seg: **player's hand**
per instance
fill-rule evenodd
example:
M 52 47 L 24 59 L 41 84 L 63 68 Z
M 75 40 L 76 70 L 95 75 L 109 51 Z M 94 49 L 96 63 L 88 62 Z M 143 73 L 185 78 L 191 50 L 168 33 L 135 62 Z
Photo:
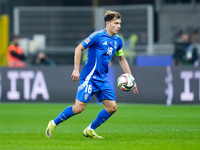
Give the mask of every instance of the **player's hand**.
M 76 81 L 79 80 L 80 73 L 78 72 L 80 71 L 74 70 L 73 71 L 71 77 L 72 81 Z
M 133 89 L 133 93 L 136 94 L 138 93 L 137 84 L 135 82 L 135 85 Z

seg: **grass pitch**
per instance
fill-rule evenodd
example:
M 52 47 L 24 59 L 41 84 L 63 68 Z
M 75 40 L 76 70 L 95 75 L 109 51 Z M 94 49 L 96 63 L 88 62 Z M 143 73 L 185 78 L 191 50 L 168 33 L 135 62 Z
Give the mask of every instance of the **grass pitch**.
M 68 104 L 0 104 L 0 150 L 59 150 L 69 149 L 70 150 L 78 150 L 82 149 L 93 150 L 141 150 L 200 150 L 200 106 L 175 106 L 153 105 L 118 104 L 118 111 L 106 122 L 95 131 L 99 134 L 105 138 L 103 139 L 92 139 L 83 137 L 82 133 L 85 127 L 89 125 L 103 107 L 102 105 L 94 104 L 89 104 L 81 114 L 71 118 L 58 126 L 56 129 L 52 139 L 46 139 L 44 134 L 48 121 L 56 117 Z

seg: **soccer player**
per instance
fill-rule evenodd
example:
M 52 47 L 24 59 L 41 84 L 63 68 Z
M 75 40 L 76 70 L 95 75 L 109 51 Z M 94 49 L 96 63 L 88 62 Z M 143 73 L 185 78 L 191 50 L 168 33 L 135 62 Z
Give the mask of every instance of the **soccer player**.
M 95 129 L 105 122 L 112 114 L 116 112 L 117 108 L 115 98 L 115 94 L 113 89 L 107 78 L 108 68 L 109 63 L 114 53 L 119 57 L 119 63 L 125 73 L 132 74 L 129 66 L 123 54 L 122 45 L 122 39 L 116 34 L 120 31 L 121 25 L 121 15 L 117 12 L 108 10 L 105 14 L 104 17 L 106 28 L 102 30 L 96 31 L 94 32 L 81 43 L 77 46 L 75 50 L 74 63 L 74 69 L 71 76 L 72 81 L 78 81 L 80 76 L 80 82 L 78 88 L 76 97 L 75 104 L 66 108 L 53 120 L 49 122 L 45 133 L 47 138 L 51 138 L 54 131 L 57 125 L 73 116 L 82 112 L 91 98 L 92 95 L 95 94 L 98 101 L 104 104 L 105 108 L 101 110 L 97 116 L 93 121 L 88 127 L 84 129 L 83 134 L 85 137 L 98 138 L 104 138 L 95 133 Z M 89 47 L 87 59 L 81 73 L 80 75 L 79 71 L 81 56 L 81 52 Z M 134 94 L 138 93 L 137 86 L 136 83 L 133 90 Z

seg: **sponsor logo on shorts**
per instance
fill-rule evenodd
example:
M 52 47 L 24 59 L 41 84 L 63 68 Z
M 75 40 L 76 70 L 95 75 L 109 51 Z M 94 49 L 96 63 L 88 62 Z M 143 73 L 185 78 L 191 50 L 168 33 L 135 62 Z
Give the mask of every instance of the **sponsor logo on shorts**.
M 87 100 L 88 98 L 88 94 L 85 94 L 85 95 L 84 99 Z

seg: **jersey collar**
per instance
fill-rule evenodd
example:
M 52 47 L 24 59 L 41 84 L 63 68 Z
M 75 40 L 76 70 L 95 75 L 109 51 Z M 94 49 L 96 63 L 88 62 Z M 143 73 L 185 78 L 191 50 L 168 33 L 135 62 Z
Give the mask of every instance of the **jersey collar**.
M 110 36 L 107 32 L 105 27 L 104 30 L 104 32 L 110 37 L 114 38 L 116 41 L 117 38 L 116 33 L 114 36 Z

